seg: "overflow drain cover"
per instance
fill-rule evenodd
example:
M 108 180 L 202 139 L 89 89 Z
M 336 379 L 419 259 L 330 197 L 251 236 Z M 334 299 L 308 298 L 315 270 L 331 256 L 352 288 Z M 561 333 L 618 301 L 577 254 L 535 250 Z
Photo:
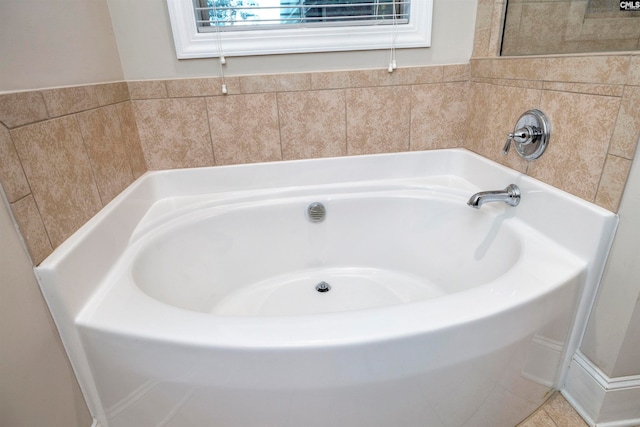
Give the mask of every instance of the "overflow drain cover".
M 331 286 L 327 283 L 323 281 L 322 281 L 318 283 L 315 288 L 318 292 L 328 292 L 331 288 Z
M 316 202 L 311 204 L 307 208 L 307 213 L 308 219 L 312 222 L 316 223 L 324 221 L 326 215 L 326 211 L 325 207 L 322 203 Z

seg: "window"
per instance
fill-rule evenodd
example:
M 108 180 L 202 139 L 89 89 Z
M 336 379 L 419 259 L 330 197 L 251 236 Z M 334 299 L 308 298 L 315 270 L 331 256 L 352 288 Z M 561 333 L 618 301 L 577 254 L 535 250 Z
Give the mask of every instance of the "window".
M 430 45 L 432 0 L 167 0 L 178 58 L 197 58 L 218 56 L 222 53 L 226 56 L 232 56 L 377 49 L 412 47 L 426 47 Z

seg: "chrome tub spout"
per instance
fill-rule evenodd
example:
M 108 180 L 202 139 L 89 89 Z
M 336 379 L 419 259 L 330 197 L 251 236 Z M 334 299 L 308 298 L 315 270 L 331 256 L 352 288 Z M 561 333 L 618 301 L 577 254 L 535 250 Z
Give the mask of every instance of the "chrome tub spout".
M 498 191 L 489 191 L 479 192 L 470 197 L 467 203 L 471 208 L 479 209 L 484 203 L 493 202 L 504 202 L 512 206 L 516 206 L 520 203 L 521 193 L 519 187 L 514 184 L 509 184 L 504 190 Z

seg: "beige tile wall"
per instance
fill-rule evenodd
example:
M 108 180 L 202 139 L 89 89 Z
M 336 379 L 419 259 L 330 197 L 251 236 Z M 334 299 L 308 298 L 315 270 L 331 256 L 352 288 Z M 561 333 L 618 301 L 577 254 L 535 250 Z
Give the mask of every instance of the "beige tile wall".
M 610 210 L 617 211 L 640 134 L 640 52 L 613 54 L 594 54 L 518 57 L 498 57 L 499 37 L 505 5 L 504 0 L 479 0 L 473 56 L 471 63 L 471 112 L 465 147 Z M 513 156 L 503 157 L 500 149 L 520 114 L 529 108 L 539 108 L 549 116 L 552 128 L 552 136 L 548 150 L 541 159 L 527 163 Z
M 226 78 L 227 96 L 221 93 L 221 78 L 203 78 L 172 80 L 135 81 L 128 83 L 143 148 L 149 169 L 157 169 L 219 165 L 402 151 L 461 146 L 464 134 L 461 130 L 468 110 L 469 65 L 400 68 L 390 75 L 386 70 L 368 70 L 245 76 Z
M 0 101 L 0 180 L 34 263 L 38 263 L 135 179 L 147 170 L 146 164 L 139 140 L 136 120 L 131 106 L 127 84 L 123 82 L 1 94 Z
M 640 133 L 640 88 L 631 77 L 637 70 L 639 56 L 623 55 L 608 56 L 528 58 L 501 58 L 471 59 L 473 108 L 471 123 L 465 140 L 467 148 L 613 211 L 617 210 Z M 502 157 L 500 148 L 521 113 L 530 108 L 539 108 L 549 116 L 552 127 L 552 139 L 544 157 L 532 162 L 524 162 L 512 154 L 506 158 Z

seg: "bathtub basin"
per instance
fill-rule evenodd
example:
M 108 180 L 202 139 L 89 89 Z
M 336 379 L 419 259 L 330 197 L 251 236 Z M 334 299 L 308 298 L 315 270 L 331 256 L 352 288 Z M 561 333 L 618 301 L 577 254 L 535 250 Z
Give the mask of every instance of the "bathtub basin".
M 147 426 L 514 426 L 540 405 L 554 388 L 560 388 L 597 285 L 616 224 L 615 215 L 464 150 L 435 151 L 148 173 L 136 182 L 35 269 L 91 409 L 101 425 L 112 427 Z M 516 182 L 523 192 L 521 205 L 489 204 L 476 211 L 466 206 L 466 199 L 476 191 L 501 188 Z M 321 203 L 327 212 L 323 221 L 312 222 L 306 212 L 312 203 Z

